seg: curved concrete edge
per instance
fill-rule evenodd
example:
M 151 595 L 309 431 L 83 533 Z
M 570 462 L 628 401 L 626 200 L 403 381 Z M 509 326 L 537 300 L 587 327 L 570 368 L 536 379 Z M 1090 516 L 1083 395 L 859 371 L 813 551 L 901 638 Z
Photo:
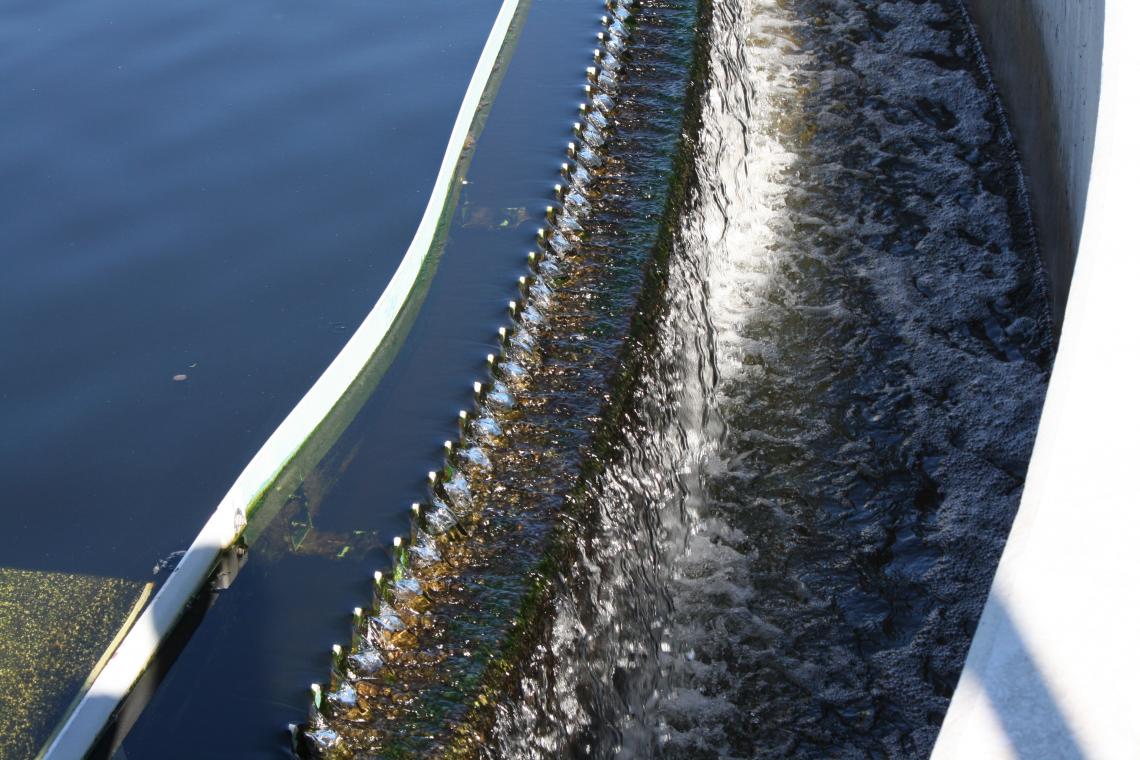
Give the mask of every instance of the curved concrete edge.
M 1140 344 L 1136 336 L 1136 289 L 1140 279 L 1140 236 L 1137 183 L 1140 178 L 1140 46 L 1134 36 L 1140 28 L 1140 4 L 1132 0 L 1106 0 L 1101 87 L 1087 200 L 1066 319 L 1021 505 L 933 754 L 936 760 L 967 758 L 1140 758 L 1140 657 L 1135 649 L 1140 637 L 1140 497 L 1134 472 L 1140 449 Z M 1064 5 L 1068 0 L 1041 0 L 1038 4 Z
M 470 134 L 522 0 L 504 0 L 479 58 L 458 113 L 433 189 L 419 226 L 397 270 L 374 306 L 338 355 L 248 463 L 176 567 L 111 656 L 96 679 L 62 723 L 56 735 L 40 756 L 52 760 L 71 760 L 84 757 L 150 663 L 165 638 L 172 631 L 186 607 L 208 579 L 222 552 L 238 539 L 258 501 L 367 366 L 396 321 L 416 285 L 434 242 Z

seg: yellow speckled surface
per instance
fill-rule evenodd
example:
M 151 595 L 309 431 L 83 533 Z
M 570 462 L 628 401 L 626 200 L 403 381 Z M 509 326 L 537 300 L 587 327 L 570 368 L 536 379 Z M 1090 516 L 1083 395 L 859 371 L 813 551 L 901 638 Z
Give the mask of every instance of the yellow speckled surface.
M 33 757 L 49 736 L 112 643 L 148 594 L 151 585 L 131 580 L 0 568 L 0 760 L 22 760 Z

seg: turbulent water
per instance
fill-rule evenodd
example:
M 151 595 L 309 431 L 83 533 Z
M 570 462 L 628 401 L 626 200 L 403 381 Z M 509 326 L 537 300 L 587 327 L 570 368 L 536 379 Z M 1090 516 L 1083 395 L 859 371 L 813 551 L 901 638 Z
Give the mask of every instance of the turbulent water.
M 964 16 L 953 0 L 713 0 L 706 23 L 708 74 L 694 148 L 695 182 L 676 228 L 657 323 L 634 349 L 645 369 L 625 409 L 618 453 L 585 484 L 597 529 L 583 531 L 573 562 L 558 579 L 553 612 L 515 698 L 499 704 L 488 755 L 507 757 L 922 757 L 929 752 L 960 669 L 1020 493 L 1051 362 L 1052 326 L 1010 138 Z

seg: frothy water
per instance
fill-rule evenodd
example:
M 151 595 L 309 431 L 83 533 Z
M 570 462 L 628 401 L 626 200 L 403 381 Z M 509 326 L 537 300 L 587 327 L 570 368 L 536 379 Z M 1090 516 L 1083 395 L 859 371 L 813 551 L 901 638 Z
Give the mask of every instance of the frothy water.
M 614 455 L 588 479 L 583 497 L 597 523 L 580 534 L 571 564 L 558 579 L 552 614 L 514 697 L 499 704 L 488 755 L 507 757 L 918 757 L 930 752 L 1019 499 L 1052 357 L 1052 336 L 1045 289 L 1009 135 L 964 16 L 954 1 L 717 0 L 707 10 L 708 76 L 694 148 L 695 180 L 676 229 L 657 323 L 632 350 L 643 370 L 624 410 Z

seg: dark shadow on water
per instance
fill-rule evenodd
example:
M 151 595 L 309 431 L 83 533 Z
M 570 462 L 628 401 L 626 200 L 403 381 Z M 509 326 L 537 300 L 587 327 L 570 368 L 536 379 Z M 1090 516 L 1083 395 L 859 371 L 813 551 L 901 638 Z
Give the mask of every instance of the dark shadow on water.
M 125 755 L 120 749 L 120 745 L 150 700 L 165 675 L 173 665 L 221 593 L 230 586 L 247 560 L 248 554 L 244 545 L 238 545 L 222 553 L 207 581 L 196 595 L 186 603 L 183 613 L 169 634 L 162 642 L 148 666 L 139 677 L 132 689 L 123 700 L 116 702 L 111 697 L 92 697 L 88 705 L 98 710 L 110 710 L 111 717 L 84 757 L 89 760 L 122 759 Z M 146 625 L 141 619 L 136 625 Z
M 221 594 L 231 586 L 248 559 L 248 551 L 243 542 L 221 553 L 209 580 L 198 593 L 187 603 L 184 614 L 161 646 L 131 692 L 119 706 L 103 735 L 90 754 L 89 759 L 112 756 L 140 716 L 166 674 L 175 662 Z

